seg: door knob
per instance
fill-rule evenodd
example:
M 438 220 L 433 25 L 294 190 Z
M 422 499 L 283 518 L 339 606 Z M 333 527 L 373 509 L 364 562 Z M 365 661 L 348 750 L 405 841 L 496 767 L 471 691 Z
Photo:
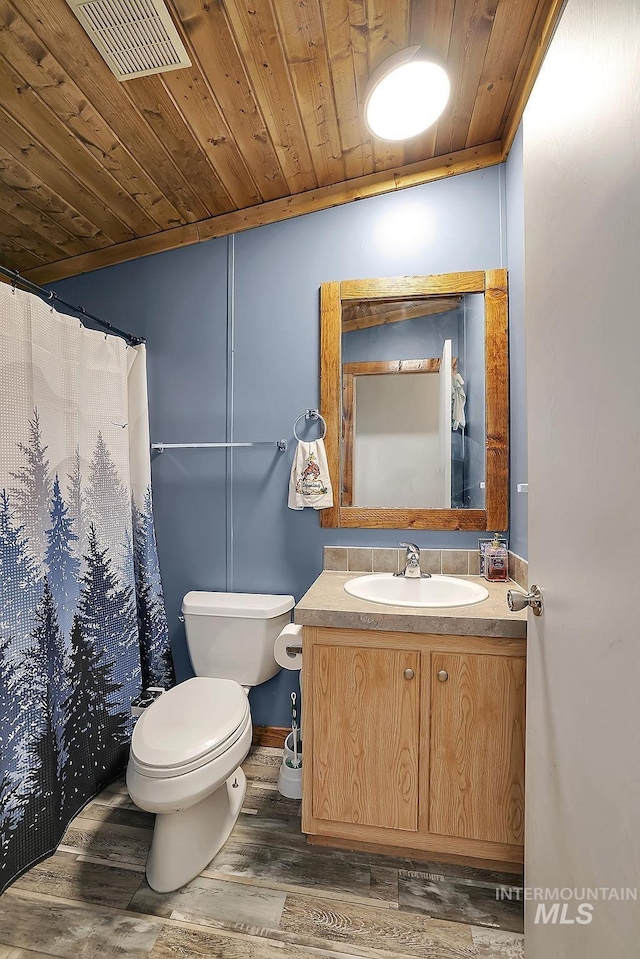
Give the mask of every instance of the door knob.
M 511 611 L 520 611 L 530 606 L 535 616 L 543 615 L 544 605 L 542 590 L 536 585 L 532 585 L 530 591 L 526 593 L 519 590 L 507 590 L 507 602 L 508 606 Z
M 412 680 L 413 679 L 415 674 L 413 669 L 407 667 L 404 671 L 404 678 L 408 680 Z
M 441 682 L 445 682 L 448 680 L 449 676 L 448 672 L 446 670 L 442 669 L 437 673 L 437 679 Z

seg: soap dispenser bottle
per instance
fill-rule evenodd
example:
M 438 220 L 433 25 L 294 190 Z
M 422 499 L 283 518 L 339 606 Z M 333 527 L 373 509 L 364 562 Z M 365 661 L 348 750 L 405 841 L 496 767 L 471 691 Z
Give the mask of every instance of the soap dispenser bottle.
M 489 581 L 506 581 L 508 578 L 508 551 L 504 543 L 500 541 L 499 535 L 495 532 L 493 541 L 486 547 L 485 554 L 485 578 Z

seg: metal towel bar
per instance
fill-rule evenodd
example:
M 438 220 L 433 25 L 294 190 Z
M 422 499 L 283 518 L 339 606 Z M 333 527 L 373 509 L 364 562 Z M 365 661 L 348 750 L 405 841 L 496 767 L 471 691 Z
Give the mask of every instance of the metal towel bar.
M 287 441 L 284 439 L 273 441 L 239 442 L 190 443 L 155 443 L 151 444 L 151 450 L 161 453 L 166 450 L 189 449 L 241 448 L 258 447 L 276 447 L 278 451 L 283 452 L 287 450 Z

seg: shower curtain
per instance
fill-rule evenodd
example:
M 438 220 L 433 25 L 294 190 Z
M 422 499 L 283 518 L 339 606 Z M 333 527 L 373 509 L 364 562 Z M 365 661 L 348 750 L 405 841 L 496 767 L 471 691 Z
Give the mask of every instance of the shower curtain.
M 70 819 L 125 766 L 132 725 L 129 705 L 144 685 L 171 686 L 173 671 L 152 516 L 145 347 L 129 348 L 122 339 L 86 329 L 75 318 L 59 313 L 37 297 L 0 283 L 0 889 L 56 848 Z

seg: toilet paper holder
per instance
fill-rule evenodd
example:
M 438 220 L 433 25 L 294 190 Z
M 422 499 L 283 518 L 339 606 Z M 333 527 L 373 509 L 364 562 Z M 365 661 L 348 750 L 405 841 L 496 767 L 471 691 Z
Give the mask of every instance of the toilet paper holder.
M 299 670 L 301 667 L 303 651 L 302 632 L 303 627 L 289 622 L 280 632 L 276 638 L 274 644 L 274 658 L 277 664 L 284 670 Z

